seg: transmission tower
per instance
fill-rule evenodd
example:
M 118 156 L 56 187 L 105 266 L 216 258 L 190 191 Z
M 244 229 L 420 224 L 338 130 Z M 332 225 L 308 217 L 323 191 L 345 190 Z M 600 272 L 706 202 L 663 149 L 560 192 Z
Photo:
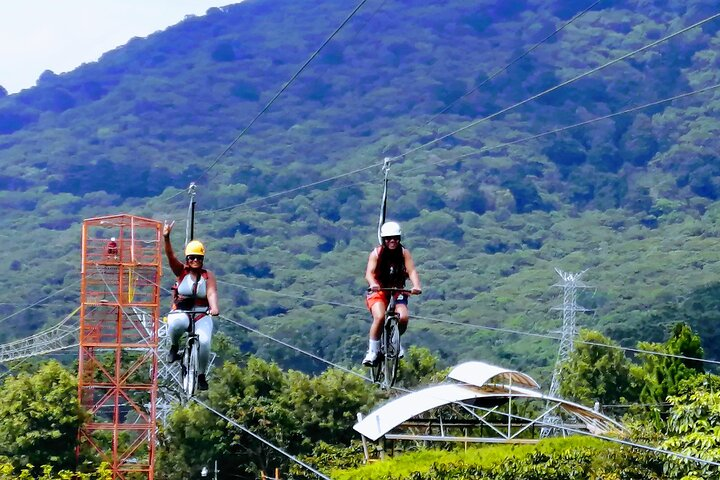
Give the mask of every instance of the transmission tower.
M 590 288 L 580 279 L 587 270 L 577 273 L 568 273 L 555 268 L 556 273 L 562 278 L 562 283 L 557 283 L 552 286 L 563 288 L 563 306 L 553 307 L 552 310 L 561 310 L 563 321 L 560 344 L 551 382 L 550 390 L 548 395 L 553 398 L 559 398 L 559 393 L 561 378 L 561 366 L 568 359 L 574 348 L 574 341 L 577 334 L 576 317 L 576 312 L 587 312 L 587 309 L 576 304 L 577 288 Z M 551 425 L 560 425 L 560 418 L 554 414 L 545 415 L 544 423 Z M 551 435 L 553 428 L 548 426 L 541 429 L 541 437 L 545 438 Z

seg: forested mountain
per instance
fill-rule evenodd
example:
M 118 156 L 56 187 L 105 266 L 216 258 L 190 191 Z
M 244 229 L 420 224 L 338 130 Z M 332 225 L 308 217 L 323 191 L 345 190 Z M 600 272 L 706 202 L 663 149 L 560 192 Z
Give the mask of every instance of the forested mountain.
M 382 160 L 391 157 L 388 217 L 401 221 L 424 283 L 424 295 L 411 301 L 412 322 L 406 342 L 427 346 L 448 363 L 475 358 L 548 376 L 558 342 L 493 330 L 489 327 L 544 334 L 559 329 L 556 267 L 566 271 L 588 270 L 580 303 L 594 312 L 577 320 L 628 346 L 643 340 L 662 341 L 678 316 L 699 329 L 708 358 L 719 358 L 714 309 L 720 263 L 717 238 L 720 233 L 719 92 L 714 90 L 636 110 L 632 108 L 720 84 L 720 17 L 664 41 L 664 37 L 719 13 L 715 0 L 603 0 L 525 56 L 525 52 L 593 3 L 538 0 L 368 1 L 256 123 L 227 151 L 232 142 L 357 4 L 353 1 L 307 0 L 248 0 L 196 17 L 115 50 L 65 75 L 45 71 L 34 88 L 0 98 L 0 203 L 3 209 L 0 274 L 8 286 L 0 294 L 12 312 L 52 294 L 51 298 L 6 320 L 0 339 L 20 338 L 70 312 L 78 300 L 80 226 L 83 218 L 124 212 L 159 219 L 183 219 L 188 197 L 179 193 L 192 181 L 199 183 L 197 236 L 209 249 L 207 266 L 219 276 L 223 313 L 334 362 L 358 363 L 364 347 L 370 318 L 363 306 L 364 266 L 374 242 L 382 189 Z M 322 369 L 313 360 L 220 324 L 244 348 L 300 369 Z M 633 111 L 552 134 L 547 132 L 629 109 Z M 511 109 L 520 102 L 596 68 L 595 72 Z M 658 40 L 659 44 L 604 68 L 606 63 Z M 431 142 L 472 123 L 476 124 L 437 142 Z M 178 227 L 173 238 L 177 249 L 182 239 Z

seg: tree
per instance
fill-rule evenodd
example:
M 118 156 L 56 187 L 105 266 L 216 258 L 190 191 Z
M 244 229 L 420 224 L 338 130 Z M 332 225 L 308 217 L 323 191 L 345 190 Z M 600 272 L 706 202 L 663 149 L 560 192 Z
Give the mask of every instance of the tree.
M 433 383 L 437 382 L 445 378 L 448 372 L 440 370 L 438 366 L 439 358 L 431 353 L 429 349 L 412 345 L 407 349 L 405 358 L 401 362 L 398 377 L 398 384 L 408 388 L 418 385 Z
M 212 59 L 218 62 L 231 62 L 235 60 L 236 56 L 234 48 L 232 44 L 228 43 L 222 43 L 215 46 L 211 54 Z
M 698 376 L 680 383 L 677 390 L 679 394 L 668 398 L 671 405 L 667 425 L 666 433 L 669 438 L 663 442 L 662 447 L 669 450 L 682 452 L 683 454 L 715 462 L 720 462 L 720 395 L 720 377 L 708 374 Z M 672 457 L 668 457 L 665 463 L 665 472 L 669 478 L 695 479 L 718 478 L 720 470 L 714 466 Z
M 560 392 L 562 396 L 574 399 L 580 403 L 591 404 L 597 401 L 604 405 L 631 402 L 637 399 L 637 388 L 632 382 L 630 375 L 631 363 L 620 349 L 607 347 L 612 347 L 617 345 L 599 332 L 583 329 L 580 333 L 576 348 L 570 355 L 568 360 L 562 367 L 562 382 L 560 388 Z
M 619 142 L 620 154 L 625 160 L 634 165 L 645 165 L 650 161 L 657 151 L 658 145 L 652 133 L 652 121 L 647 115 L 642 113 L 636 116 L 632 124 L 629 128 L 623 135 Z
M 52 466 L 48 465 L 44 465 L 37 470 L 37 475 L 33 476 L 33 468 L 30 466 L 23 468 L 19 472 L 15 472 L 15 467 L 4 459 L 0 457 L 0 480 L 20 479 L 25 480 L 31 480 L 35 479 L 40 480 L 113 480 L 112 472 L 107 463 L 103 462 L 95 471 L 89 473 L 66 470 L 62 470 L 55 472 Z
M 640 393 L 640 401 L 645 404 L 655 405 L 654 414 L 657 428 L 661 426 L 661 412 L 665 409 L 659 408 L 667 400 L 668 396 L 677 394 L 680 383 L 697 375 L 703 373 L 701 362 L 681 358 L 677 356 L 696 358 L 703 358 L 703 351 L 700 339 L 687 324 L 677 323 L 673 329 L 672 335 L 665 344 L 659 344 L 647 342 L 640 342 L 637 348 L 659 353 L 658 354 L 644 353 L 639 355 L 642 361 L 642 365 L 633 369 L 633 374 L 642 384 L 642 389 Z
M 54 360 L 41 366 L 35 374 L 23 373 L 15 377 L 7 377 L 0 392 L 0 455 L 5 455 L 11 458 L 17 467 L 24 466 L 29 463 L 35 465 L 51 465 L 61 468 L 72 468 L 76 465 L 75 450 L 77 432 L 85 417 L 77 398 L 77 384 L 74 376 Z
M 244 367 L 228 362 L 215 374 L 208 399 L 210 405 L 250 431 L 293 455 L 311 453 L 315 445 L 322 441 L 335 445 L 349 445 L 355 435 L 351 427 L 356 421 L 357 412 L 367 410 L 376 400 L 376 390 L 368 388 L 362 378 L 332 369 L 314 378 L 297 371 L 284 372 L 276 365 L 252 356 Z M 246 432 L 222 419 L 196 403 L 174 411 L 161 437 L 161 448 L 158 453 L 158 470 L 164 479 L 175 480 L 192 477 L 213 459 L 218 459 L 218 468 L 222 471 L 244 471 L 249 474 L 287 466 L 287 458 Z

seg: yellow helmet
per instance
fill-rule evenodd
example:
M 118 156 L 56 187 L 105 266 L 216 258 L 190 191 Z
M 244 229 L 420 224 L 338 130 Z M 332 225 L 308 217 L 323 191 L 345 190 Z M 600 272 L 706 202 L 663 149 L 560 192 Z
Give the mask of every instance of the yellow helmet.
M 191 240 L 187 245 L 185 249 L 185 256 L 192 255 L 200 255 L 205 256 L 205 247 L 201 242 L 196 240 Z

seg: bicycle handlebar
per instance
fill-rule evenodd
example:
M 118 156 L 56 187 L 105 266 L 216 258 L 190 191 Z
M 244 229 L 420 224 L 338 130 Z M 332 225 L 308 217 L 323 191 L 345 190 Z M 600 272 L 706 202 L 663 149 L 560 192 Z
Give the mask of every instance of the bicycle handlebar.
M 387 287 L 381 287 L 374 290 L 371 288 L 366 289 L 369 292 L 378 291 L 382 291 L 395 293 L 399 293 L 409 295 L 419 295 L 423 292 L 421 290 L 417 293 L 413 293 L 412 289 L 401 288 Z
M 195 315 L 202 314 L 214 316 L 219 316 L 219 314 L 217 315 L 212 315 L 210 314 L 210 310 L 209 308 L 203 311 L 201 310 L 182 310 L 178 309 L 176 310 L 172 310 L 168 313 L 176 313 L 195 314 Z

